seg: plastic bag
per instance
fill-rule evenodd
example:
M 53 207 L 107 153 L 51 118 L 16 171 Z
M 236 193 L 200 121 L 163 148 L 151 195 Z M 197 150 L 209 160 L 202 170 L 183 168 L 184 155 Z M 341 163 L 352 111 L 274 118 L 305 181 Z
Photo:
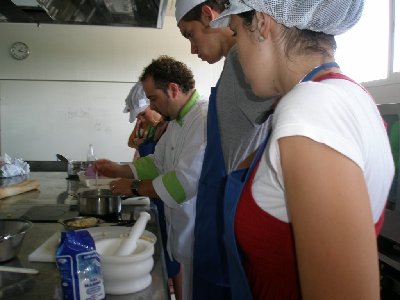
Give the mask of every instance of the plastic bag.
M 21 159 L 16 158 L 12 159 L 9 155 L 5 154 L 2 156 L 0 156 L 0 177 L 10 177 L 29 174 L 30 170 L 29 164 L 25 162 Z
M 62 290 L 64 299 L 73 300 L 94 300 L 105 299 L 104 283 L 101 271 L 100 258 L 96 251 L 94 241 L 88 230 L 82 230 L 78 231 L 69 231 L 61 233 L 61 239 L 56 251 L 56 263 L 60 273 Z

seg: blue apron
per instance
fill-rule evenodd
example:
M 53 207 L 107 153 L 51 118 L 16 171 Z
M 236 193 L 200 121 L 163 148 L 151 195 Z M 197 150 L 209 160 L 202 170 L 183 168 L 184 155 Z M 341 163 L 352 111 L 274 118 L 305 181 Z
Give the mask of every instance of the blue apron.
M 247 180 L 255 166 L 259 160 L 266 146 L 269 136 L 269 134 L 260 146 L 249 168 L 247 169 L 242 169 L 235 171 L 228 175 L 225 192 L 224 201 L 224 209 L 225 231 L 224 238 L 226 246 L 226 252 L 228 263 L 231 291 L 231 299 L 246 300 L 252 299 L 252 293 L 247 280 L 247 276 L 243 268 L 242 263 L 241 254 L 236 243 L 235 233 L 234 229 L 236 210 L 242 190 Z
M 226 179 L 226 174 L 219 131 L 216 104 L 216 97 L 217 87 L 213 87 L 210 94 L 207 121 L 207 145 L 205 151 L 204 160 L 200 177 L 199 182 L 196 206 L 196 219 L 194 231 L 193 276 L 193 300 L 217 300 L 230 299 L 229 294 L 227 264 L 226 259 L 225 248 L 222 236 L 224 231 L 223 212 L 223 201 Z
M 158 143 L 151 139 L 147 139 L 142 143 L 140 144 L 138 149 L 140 157 L 143 157 L 154 153 L 156 144 Z

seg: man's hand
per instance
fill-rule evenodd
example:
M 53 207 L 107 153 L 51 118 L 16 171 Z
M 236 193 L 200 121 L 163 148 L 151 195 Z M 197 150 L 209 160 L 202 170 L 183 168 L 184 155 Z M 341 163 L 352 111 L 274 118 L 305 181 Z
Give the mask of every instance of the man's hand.
M 95 171 L 97 170 L 99 174 L 109 177 L 119 177 L 118 173 L 119 173 L 121 165 L 118 164 L 106 159 L 100 159 L 95 161 Z
M 100 159 L 95 161 L 95 171 L 97 170 L 99 173 L 101 175 L 114 178 L 133 178 L 133 174 L 129 166 L 130 165 L 116 163 L 106 159 Z
M 131 179 L 119 179 L 121 180 L 112 181 L 110 184 L 110 188 L 111 192 L 115 195 L 119 195 L 130 196 L 132 195 L 131 186 L 133 180 Z

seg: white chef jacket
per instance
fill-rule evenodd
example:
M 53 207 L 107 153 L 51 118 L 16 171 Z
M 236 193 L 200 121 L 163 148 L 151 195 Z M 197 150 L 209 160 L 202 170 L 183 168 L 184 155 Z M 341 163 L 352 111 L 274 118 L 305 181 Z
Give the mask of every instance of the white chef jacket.
M 203 161 L 206 142 L 206 125 L 208 102 L 200 99 L 199 93 L 195 91 L 190 99 L 182 109 L 177 119 L 169 122 L 167 129 L 156 145 L 154 154 L 141 158 L 130 164 L 134 177 L 143 180 L 153 179 L 153 187 L 165 205 L 165 214 L 168 238 L 167 245 L 167 252 L 181 263 L 191 261 L 193 252 L 193 233 L 195 220 L 197 189 Z

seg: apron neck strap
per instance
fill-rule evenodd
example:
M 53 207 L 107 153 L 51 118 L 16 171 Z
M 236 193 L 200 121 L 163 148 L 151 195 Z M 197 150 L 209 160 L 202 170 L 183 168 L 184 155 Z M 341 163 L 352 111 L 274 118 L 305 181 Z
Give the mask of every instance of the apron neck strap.
M 335 62 L 328 62 L 330 63 L 325 63 L 318 66 L 313 69 L 307 74 L 306 74 L 300 82 L 304 82 L 309 81 L 318 73 L 323 70 L 326 70 L 334 67 L 339 68 L 339 65 Z

